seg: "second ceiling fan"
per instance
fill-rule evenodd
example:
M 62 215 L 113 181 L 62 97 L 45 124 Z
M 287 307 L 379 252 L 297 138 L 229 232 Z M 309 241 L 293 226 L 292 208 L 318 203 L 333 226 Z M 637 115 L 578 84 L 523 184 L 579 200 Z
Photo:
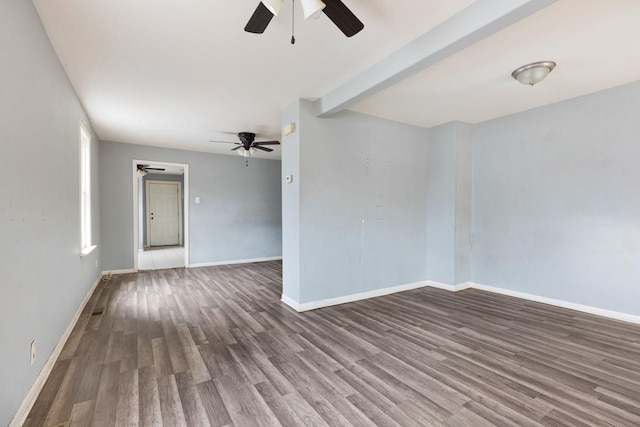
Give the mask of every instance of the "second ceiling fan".
M 238 154 L 244 157 L 249 157 L 255 154 L 259 150 L 272 153 L 273 149 L 267 147 L 263 147 L 263 145 L 280 145 L 280 142 L 275 140 L 269 141 L 255 141 L 256 134 L 252 132 L 240 132 L 236 134 L 240 141 L 241 142 L 233 142 L 213 140 L 208 142 L 213 142 L 233 144 L 238 145 L 230 150 L 233 151 L 237 151 Z
M 305 19 L 312 18 L 316 18 L 323 12 L 347 37 L 351 37 L 361 31 L 364 27 L 364 25 L 341 0 L 300 0 L 303 8 Z M 261 1 L 246 25 L 244 30 L 251 33 L 255 33 L 259 34 L 263 33 L 273 17 L 278 15 L 283 0 L 265 0 Z

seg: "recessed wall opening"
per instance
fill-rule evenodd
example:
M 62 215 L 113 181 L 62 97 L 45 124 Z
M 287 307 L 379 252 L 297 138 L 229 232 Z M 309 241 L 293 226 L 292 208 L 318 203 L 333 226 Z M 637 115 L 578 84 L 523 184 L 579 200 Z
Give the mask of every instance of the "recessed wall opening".
M 147 160 L 133 160 L 134 224 L 134 265 L 136 270 L 152 270 L 170 268 L 184 267 L 189 265 L 188 242 L 189 217 L 188 212 L 188 165 Z

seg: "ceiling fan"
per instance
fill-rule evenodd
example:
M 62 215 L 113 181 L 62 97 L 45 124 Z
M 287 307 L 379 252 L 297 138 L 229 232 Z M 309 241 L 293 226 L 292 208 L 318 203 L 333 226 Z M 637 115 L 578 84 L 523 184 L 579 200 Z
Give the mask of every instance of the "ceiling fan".
M 275 140 L 269 141 L 255 141 L 256 134 L 251 132 L 241 132 L 236 134 L 240 141 L 241 142 L 235 142 L 212 140 L 208 142 L 226 143 L 231 144 L 235 144 L 238 146 L 231 149 L 231 151 L 237 151 L 239 155 L 246 157 L 254 155 L 259 150 L 272 153 L 273 149 L 262 146 L 265 145 L 280 145 L 280 142 Z
M 318 17 L 322 11 L 347 37 L 352 37 L 363 29 L 364 25 L 341 0 L 300 0 L 304 11 L 305 19 Z M 244 29 L 247 32 L 259 34 L 263 33 L 273 17 L 278 15 L 283 0 L 262 0 L 257 7 Z M 292 38 L 292 44 L 296 40 Z
M 167 169 L 163 168 L 160 168 L 150 167 L 150 165 L 137 164 L 137 171 L 138 175 L 143 176 L 147 175 L 150 171 L 164 171 Z

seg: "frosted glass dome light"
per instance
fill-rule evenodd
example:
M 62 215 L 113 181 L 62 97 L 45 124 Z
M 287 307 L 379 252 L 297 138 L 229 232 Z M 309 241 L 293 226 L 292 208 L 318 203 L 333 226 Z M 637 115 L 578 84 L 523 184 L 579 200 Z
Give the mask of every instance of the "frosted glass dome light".
M 555 67 L 556 63 L 552 61 L 541 61 L 525 65 L 512 72 L 512 77 L 520 82 L 520 83 L 533 86 L 543 80 Z

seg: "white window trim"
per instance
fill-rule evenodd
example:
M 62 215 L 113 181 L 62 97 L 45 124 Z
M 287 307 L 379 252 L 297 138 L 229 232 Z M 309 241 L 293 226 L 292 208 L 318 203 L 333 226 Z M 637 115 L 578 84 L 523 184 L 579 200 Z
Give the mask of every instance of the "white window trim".
M 80 126 L 80 214 L 81 250 L 80 254 L 82 257 L 91 253 L 97 247 L 92 242 L 92 225 L 91 221 L 92 217 L 91 197 L 91 150 L 92 136 L 85 124 L 81 121 Z

